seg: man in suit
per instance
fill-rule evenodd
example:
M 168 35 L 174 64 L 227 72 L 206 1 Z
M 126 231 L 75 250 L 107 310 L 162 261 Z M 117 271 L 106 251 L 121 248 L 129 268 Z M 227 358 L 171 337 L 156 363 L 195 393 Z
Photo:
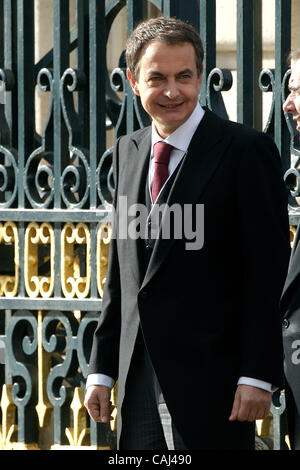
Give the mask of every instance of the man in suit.
M 294 240 L 289 268 L 281 299 L 280 306 L 284 316 L 283 325 L 284 360 L 286 383 L 285 391 L 288 417 L 289 436 L 292 449 L 300 450 L 300 376 L 299 372 L 300 354 L 300 287 L 299 283 L 300 259 L 299 229 L 298 227 Z M 297 50 L 290 54 L 291 66 L 291 74 L 289 80 L 289 88 L 290 92 L 286 100 L 283 105 L 284 112 L 291 114 L 296 124 L 296 130 L 300 133 L 300 50 Z
M 134 30 L 127 42 L 127 76 L 133 90 L 152 119 L 152 125 L 120 138 L 116 144 L 113 159 L 115 187 L 115 220 L 102 311 L 94 337 L 89 367 L 85 405 L 94 421 L 109 422 L 111 410 L 110 388 L 118 378 L 118 444 L 121 449 L 253 449 L 255 420 L 263 418 L 269 413 L 272 389 L 283 385 L 281 326 L 278 303 L 286 273 L 289 255 L 289 244 L 286 191 L 283 183 L 280 157 L 272 140 L 264 134 L 223 119 L 199 105 L 198 98 L 202 77 L 203 47 L 198 33 L 188 24 L 172 18 L 159 18 L 146 21 Z M 121 202 L 126 197 L 128 207 L 147 207 L 148 215 L 146 221 L 139 218 L 139 236 L 120 237 Z M 195 231 L 194 246 L 185 230 L 177 231 L 182 222 L 183 229 L 192 220 Z M 157 207 L 166 209 L 161 218 L 155 216 Z M 171 219 L 169 208 L 180 208 Z

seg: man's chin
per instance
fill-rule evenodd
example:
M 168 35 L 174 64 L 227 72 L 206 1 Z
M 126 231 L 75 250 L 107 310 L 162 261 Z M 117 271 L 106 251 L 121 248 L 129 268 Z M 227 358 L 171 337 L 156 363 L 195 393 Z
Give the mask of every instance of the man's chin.
M 161 120 L 156 120 L 155 123 L 156 128 L 160 135 L 162 131 L 164 135 L 165 134 L 169 135 L 172 133 L 186 121 L 184 120 L 169 120 L 159 119 Z
M 180 112 L 180 111 L 175 109 L 173 110 L 162 110 L 162 112 L 158 113 L 156 119 L 154 118 L 156 121 L 167 126 L 174 126 L 178 127 L 186 121 L 187 121 L 191 114 L 191 113 L 184 112 Z

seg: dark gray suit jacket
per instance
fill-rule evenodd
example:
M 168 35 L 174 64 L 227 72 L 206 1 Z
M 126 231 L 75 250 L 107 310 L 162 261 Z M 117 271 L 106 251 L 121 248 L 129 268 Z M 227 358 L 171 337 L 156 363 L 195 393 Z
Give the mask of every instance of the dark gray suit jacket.
M 300 416 L 300 322 L 300 246 L 299 242 L 300 236 L 300 230 L 298 226 L 293 246 L 288 273 L 280 301 L 280 305 L 283 317 L 283 340 L 284 352 L 285 386 L 288 422 L 290 443 L 293 449 L 295 442 L 295 420 L 299 421 L 297 426 L 299 434 Z M 300 442 L 300 436 L 298 436 L 296 441 Z
M 287 209 L 287 195 L 282 176 L 281 162 L 275 143 L 266 135 L 241 125 L 224 120 L 207 109 L 191 141 L 187 155 L 177 174 L 169 194 L 168 204 L 204 204 L 204 246 L 199 250 L 186 250 L 186 239 L 157 239 L 146 273 L 143 269 L 141 240 L 119 239 L 117 221 L 115 225 L 116 236 L 111 242 L 108 272 L 99 324 L 95 332 L 89 368 L 89 373 L 102 373 L 118 379 L 119 430 L 121 427 L 121 410 L 129 367 L 139 326 L 173 420 L 188 449 L 239 448 L 238 442 L 244 423 L 228 423 L 238 377 L 245 376 L 260 379 L 282 388 L 283 382 L 281 323 L 279 308 L 279 300 L 286 275 L 290 251 Z M 115 200 L 117 216 L 119 196 L 128 196 L 128 206 L 143 201 L 149 162 L 151 128 L 146 128 L 119 139 L 116 143 L 113 162 L 116 189 Z

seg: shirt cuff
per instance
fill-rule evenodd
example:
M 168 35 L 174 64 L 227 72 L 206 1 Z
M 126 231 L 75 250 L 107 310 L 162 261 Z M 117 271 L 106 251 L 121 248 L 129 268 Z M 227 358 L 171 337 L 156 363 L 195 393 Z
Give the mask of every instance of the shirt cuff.
M 269 383 L 258 379 L 255 379 L 247 377 L 240 377 L 240 378 L 238 381 L 238 385 L 240 385 L 240 384 L 253 386 L 259 388 L 260 388 L 269 392 L 275 392 L 277 389 L 278 388 Z
M 86 388 L 91 385 L 103 385 L 108 387 L 111 388 L 114 386 L 115 382 L 112 378 L 108 376 L 103 374 L 96 373 L 94 374 L 89 374 L 87 377 L 86 384 Z

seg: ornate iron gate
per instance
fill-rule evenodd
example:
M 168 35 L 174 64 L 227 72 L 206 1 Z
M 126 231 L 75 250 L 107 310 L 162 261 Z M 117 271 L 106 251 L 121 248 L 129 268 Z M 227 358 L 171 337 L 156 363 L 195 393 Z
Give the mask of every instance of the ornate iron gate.
M 200 31 L 205 47 L 205 69 L 200 101 L 221 115 L 227 116 L 221 92 L 231 89 L 232 77 L 230 70 L 216 68 L 216 0 L 77 0 L 75 4 L 76 18 L 74 29 L 69 28 L 69 0 L 53 0 L 53 48 L 37 63 L 34 56 L 34 0 L 0 0 L 0 265 L 0 362 L 1 422 L 0 449 L 39 449 L 87 446 L 91 448 L 113 448 L 115 444 L 114 426 L 90 422 L 83 407 L 83 396 L 92 336 L 101 308 L 102 291 L 105 278 L 110 232 L 110 207 L 113 191 L 111 176 L 111 148 L 107 148 L 106 135 L 108 129 L 113 129 L 114 138 L 148 124 L 148 119 L 129 87 L 125 74 L 124 54 L 109 77 L 106 62 L 107 38 L 116 17 L 122 9 L 126 9 L 128 34 L 139 20 L 149 15 L 149 4 L 165 16 L 177 16 L 191 22 Z M 261 130 L 262 92 L 272 92 L 272 103 L 265 131 L 273 136 L 281 152 L 288 183 L 293 190 L 299 177 L 295 162 L 290 169 L 290 151 L 299 158 L 299 143 L 294 137 L 293 123 L 283 116 L 281 108 L 288 77 L 286 58 L 290 48 L 291 0 L 276 0 L 276 47 L 275 70 L 261 70 L 262 47 L 261 30 L 261 2 L 254 0 L 237 0 L 237 119 Z M 284 408 L 284 395 L 280 394 L 277 406 L 273 406 L 274 448 L 284 447 L 284 428 L 280 426 Z M 35 122 L 36 90 L 49 96 L 49 108 L 42 132 L 38 135 Z M 295 189 L 291 196 L 291 226 L 297 226 L 299 214 Z M 74 51 L 77 65 L 70 69 L 70 55 Z

